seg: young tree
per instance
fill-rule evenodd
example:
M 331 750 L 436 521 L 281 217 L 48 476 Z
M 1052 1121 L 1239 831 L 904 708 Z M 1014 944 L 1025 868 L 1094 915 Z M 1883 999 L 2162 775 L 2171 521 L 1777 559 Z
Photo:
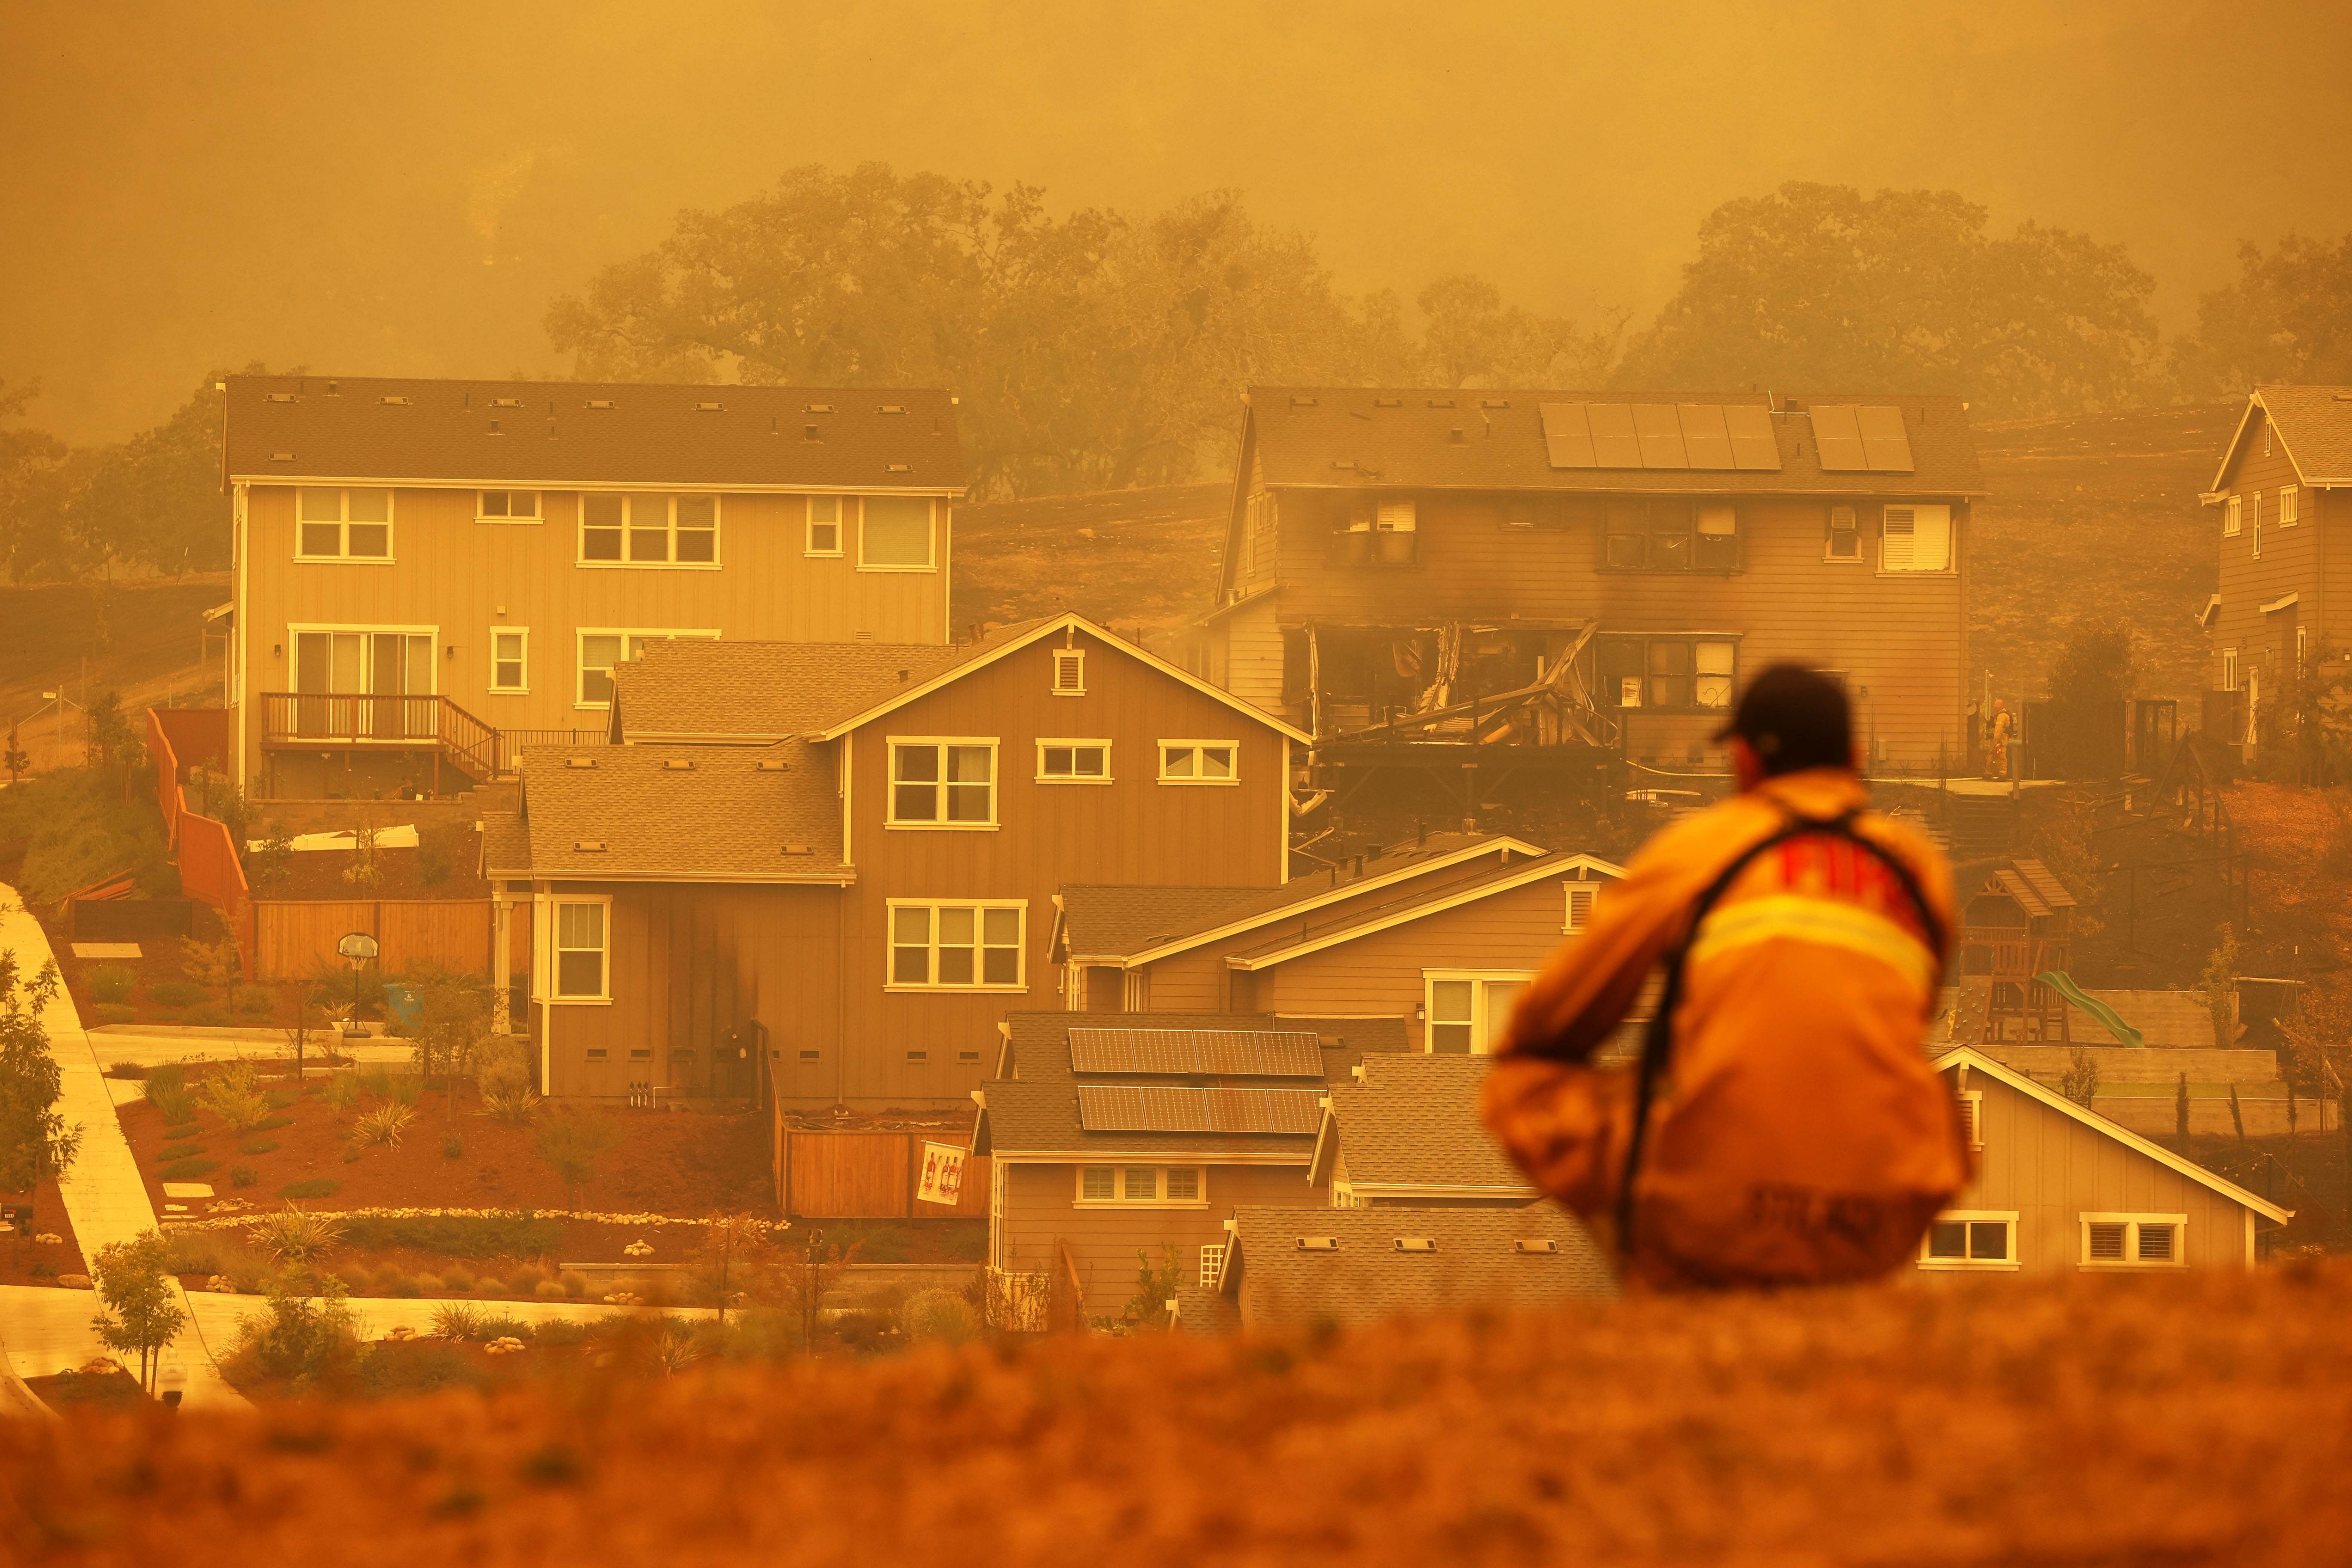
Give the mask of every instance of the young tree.
M 92 1261 L 92 1281 L 104 1310 L 94 1317 L 92 1324 L 108 1348 L 138 1355 L 141 1387 L 152 1393 L 153 1373 L 162 1351 L 173 1342 L 189 1320 L 176 1282 L 167 1272 L 167 1246 L 160 1232 L 152 1230 L 130 1241 L 115 1242 L 100 1248 Z
M 707 1223 L 703 1238 L 689 1261 L 689 1276 L 699 1298 L 710 1300 L 717 1308 L 717 1321 L 723 1326 L 730 1308 L 740 1299 L 755 1299 L 773 1292 L 774 1257 L 769 1245 L 773 1225 L 755 1215 L 739 1213 L 714 1215 Z
M 29 769 L 32 759 L 20 744 L 16 724 L 11 722 L 4 747 L 0 745 L 0 765 L 7 771 L 12 787 L 20 783 L 24 773 Z
M 247 865 L 252 885 L 257 890 L 274 889 L 290 879 L 294 852 L 291 832 L 282 821 L 273 820 L 268 825 L 259 848 L 248 856 Z
M 2280 1022 L 2281 1029 L 2292 1048 L 2291 1068 L 2315 1097 L 2336 1099 L 2347 1166 L 2352 1164 L 2352 989 L 2340 984 L 2323 989 L 2308 988 L 2295 1015 Z
M 540 1122 L 533 1135 L 537 1152 L 554 1170 L 564 1185 L 566 1211 L 576 1210 L 576 1192 L 592 1181 L 597 1162 L 618 1143 L 618 1131 L 605 1112 L 569 1104 Z
M 457 1079 L 469 1073 L 489 1035 L 491 995 L 485 979 L 430 966 L 410 976 L 408 984 L 418 998 L 418 1016 L 414 1047 L 419 1074 L 429 1080 L 437 1074 L 444 1081 L 450 1119 L 454 1120 Z
M 313 985 L 304 982 L 288 982 L 278 985 L 278 1023 L 285 1039 L 287 1054 L 291 1058 L 298 1084 L 304 1079 L 307 1055 L 314 1039 L 325 1037 L 329 1031 L 325 1011 L 320 1003 Z
M 89 762 L 93 766 L 101 763 L 129 765 L 137 739 L 132 723 L 122 711 L 120 694 L 110 689 L 101 693 L 88 709 Z
M 48 963 L 29 982 L 23 981 L 15 951 L 0 949 L 0 1190 L 35 1194 L 40 1183 L 59 1178 L 71 1164 L 79 1149 L 83 1129 L 78 1125 L 68 1128 L 55 1108 L 62 1093 L 62 1076 L 40 1016 L 62 989 L 55 963 Z
M 2069 1100 L 2087 1109 L 2093 1109 L 2100 1080 L 2096 1058 L 2084 1047 L 2077 1047 L 2072 1052 L 2069 1065 L 2062 1073 L 2061 1092 Z
M 2221 928 L 2218 944 L 2210 955 L 2200 983 L 2212 1027 L 2215 1047 L 2225 1050 L 2234 1046 L 2237 1028 L 2236 1002 L 2236 971 L 2241 954 L 2232 926 L 2225 922 Z

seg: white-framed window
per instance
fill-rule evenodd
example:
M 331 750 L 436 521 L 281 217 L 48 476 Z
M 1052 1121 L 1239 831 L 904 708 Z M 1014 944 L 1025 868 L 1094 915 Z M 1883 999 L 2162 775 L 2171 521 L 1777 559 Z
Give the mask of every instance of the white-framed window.
M 1079 1207 L 1117 1205 L 1120 1206 L 1207 1207 L 1205 1171 L 1199 1167 L 1164 1167 L 1139 1165 L 1085 1165 L 1076 1169 L 1075 1204 Z
M 836 557 L 844 555 L 842 515 L 845 499 L 838 496 L 812 496 L 807 499 L 808 512 L 804 553 L 810 556 Z
M 1831 562 L 1860 563 L 1864 557 L 1856 510 L 1853 505 L 1841 504 L 1831 506 L 1828 510 L 1824 559 Z
M 887 906 L 889 951 L 887 989 L 1019 990 L 1024 988 L 1025 901 L 931 901 L 891 900 Z
M 2080 1216 L 2080 1266 L 2088 1268 L 2185 1267 L 2186 1214 L 2083 1213 Z
M 2295 635 L 2295 651 L 2296 668 L 2298 671 L 2304 670 L 2307 663 L 2308 637 L 2308 627 L 2298 623 Z
M 716 629 L 583 627 L 576 634 L 576 658 L 575 709 L 609 709 L 613 693 L 612 669 L 620 663 L 639 658 L 651 641 L 682 638 L 716 640 L 720 635 Z
M 1223 785 L 1238 784 L 1237 773 L 1238 742 L 1167 739 L 1159 742 L 1160 784 Z
M 528 692 L 528 628 L 497 626 L 490 629 L 491 658 L 488 690 L 501 694 L 520 694 Z
M 1501 1041 L 1513 1010 L 1533 978 L 1532 971 L 1479 972 L 1426 970 L 1424 973 L 1424 1051 L 1433 1054 L 1488 1054 Z
M 1882 508 L 1882 574 L 1945 573 L 1952 569 L 1949 505 L 1891 504 Z
M 1730 707 L 1735 688 L 1738 644 L 1733 640 L 1686 636 L 1621 637 L 1602 637 L 1598 646 L 1603 700 L 1623 709 L 1642 708 L 1682 711 L 1722 710 Z
M 2261 556 L 2263 539 L 2263 521 L 2262 495 L 2260 491 L 2254 491 L 2248 498 L 2248 519 L 2251 530 L 2252 556 L 2257 559 Z
M 924 572 L 936 570 L 934 509 L 930 497 L 866 496 L 860 502 L 858 570 Z
M 1965 1090 L 1958 1093 L 1957 1097 L 1967 1144 L 1971 1150 L 1980 1150 L 1984 1147 L 1982 1113 L 1983 1095 L 1981 1090 Z
M 552 912 L 554 930 L 551 998 L 557 1001 L 609 1001 L 609 972 L 610 902 L 609 899 L 557 899 Z
M 1041 784 L 1111 784 L 1110 759 L 1112 742 L 1107 739 L 1039 739 L 1038 742 L 1036 781 Z
M 482 490 L 478 493 L 477 522 L 504 524 L 520 523 L 537 524 L 544 521 L 541 504 L 541 492 L 535 490 Z
M 1085 695 L 1085 650 L 1077 648 L 1063 648 L 1052 650 L 1052 695 L 1058 697 L 1076 697 Z
M 889 737 L 890 773 L 886 826 L 982 830 L 996 826 L 997 739 L 971 737 Z
M 2231 691 L 2239 690 L 2239 650 L 2233 647 L 2221 649 L 2221 689 Z
M 1601 883 L 1595 881 L 1569 880 L 1564 882 L 1565 895 L 1564 921 L 1562 930 L 1564 934 L 1580 934 L 1588 928 Z
M 320 626 L 289 623 L 294 698 L 290 707 L 293 734 L 325 736 L 356 735 L 380 739 L 431 739 L 437 731 L 439 715 L 431 699 L 437 693 L 437 627 Z
M 341 561 L 383 563 L 394 560 L 393 491 L 383 488 L 341 489 L 300 486 L 297 492 L 298 528 L 296 559 L 301 561 Z
M 2299 486 L 2286 486 L 2278 490 L 2277 500 L 2278 526 L 2284 528 L 2296 525 L 2299 521 Z
M 719 565 L 719 502 L 716 495 L 592 492 L 582 494 L 578 564 L 589 566 L 714 568 Z
M 2223 531 L 2225 537 L 2234 537 L 2241 533 L 2242 523 L 2242 502 L 2240 497 L 2232 495 L 2226 500 Z
M 2020 1267 L 2016 1244 L 2017 1211 L 1946 1211 L 1932 1223 L 1922 1241 L 1918 1266 L 1924 1269 L 2015 1270 Z
M 1226 1243 L 1203 1244 L 1200 1247 L 1199 1268 L 1197 1282 L 1201 1289 L 1213 1289 L 1217 1284 L 1226 1252 Z

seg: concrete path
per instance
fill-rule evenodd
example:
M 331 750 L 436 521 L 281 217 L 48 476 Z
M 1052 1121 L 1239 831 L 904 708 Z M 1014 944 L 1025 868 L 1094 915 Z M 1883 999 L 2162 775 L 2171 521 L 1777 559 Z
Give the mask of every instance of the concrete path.
M 82 1129 L 80 1152 L 58 1185 L 85 1260 L 105 1247 L 158 1228 L 158 1221 L 131 1147 L 121 1128 L 109 1082 L 68 994 L 61 989 L 41 1016 L 61 1073 L 62 1093 L 58 1109 L 66 1122 Z M 30 980 L 53 960 L 46 934 L 13 888 L 0 883 L 0 949 L 16 952 L 21 974 Z M 190 1323 L 172 1350 L 189 1374 L 184 1398 L 187 1405 L 242 1405 L 246 1402 L 220 1377 L 212 1352 L 192 1312 Z M 85 1332 L 98 1302 L 90 1293 L 28 1288 L 36 1293 L 77 1300 Z M 24 1330 L 7 1306 L 0 1306 L 0 1335 L 8 1340 L 12 1358 L 25 1352 L 16 1342 Z
M 203 1029 L 149 1025 L 114 1025 L 87 1030 L 89 1042 L 102 1068 L 128 1062 L 150 1067 L 193 1060 L 249 1059 L 278 1062 L 290 1061 L 281 1032 L 272 1029 Z M 334 1046 L 335 1051 L 362 1065 L 404 1065 L 415 1058 L 411 1041 L 372 1037 L 370 1042 Z M 308 1072 L 321 1075 L 326 1047 L 314 1040 L 307 1055 Z

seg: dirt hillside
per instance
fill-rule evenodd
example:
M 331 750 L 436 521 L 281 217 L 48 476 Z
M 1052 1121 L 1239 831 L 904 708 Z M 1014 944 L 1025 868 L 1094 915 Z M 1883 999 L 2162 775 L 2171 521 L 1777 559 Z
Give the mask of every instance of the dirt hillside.
M 19 736 L 37 770 L 79 763 L 86 745 L 79 714 L 68 709 L 61 730 L 40 693 L 63 689 L 77 703 L 115 689 L 126 713 L 137 719 L 145 707 L 173 702 L 212 704 L 219 701 L 221 643 L 216 631 L 205 658 L 200 658 L 204 611 L 228 600 L 232 589 L 226 573 L 121 582 L 0 586 L 0 734 L 9 722 L 42 715 L 23 726 Z
M 1541 1315 L 1459 1318 L 1282 1340 L 1068 1340 L 566 1389 L 553 1397 L 450 1395 L 418 1404 L 288 1407 L 229 1416 L 78 1415 L 61 1425 L 0 1426 L 0 1556 L 78 1564 L 377 1563 L 1763 1563 L 2285 1564 L 2337 1560 L 2352 1518 L 2352 1343 L 2340 1328 L 2352 1268 L 2298 1263 L 2285 1269 L 2120 1279 L 1996 1279 L 1864 1290 L 1634 1302 Z

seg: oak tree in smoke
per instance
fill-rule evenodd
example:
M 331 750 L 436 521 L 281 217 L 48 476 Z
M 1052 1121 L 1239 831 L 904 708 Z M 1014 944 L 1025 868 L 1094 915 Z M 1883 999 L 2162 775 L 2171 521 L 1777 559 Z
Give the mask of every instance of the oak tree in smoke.
M 2172 363 L 2182 390 L 2192 396 L 2231 397 L 2260 383 L 2335 385 L 2352 384 L 2352 233 L 2333 244 L 2290 233 L 2268 254 L 2251 242 L 2240 245 L 2238 280 L 2200 299 L 2197 336 L 2174 344 Z

